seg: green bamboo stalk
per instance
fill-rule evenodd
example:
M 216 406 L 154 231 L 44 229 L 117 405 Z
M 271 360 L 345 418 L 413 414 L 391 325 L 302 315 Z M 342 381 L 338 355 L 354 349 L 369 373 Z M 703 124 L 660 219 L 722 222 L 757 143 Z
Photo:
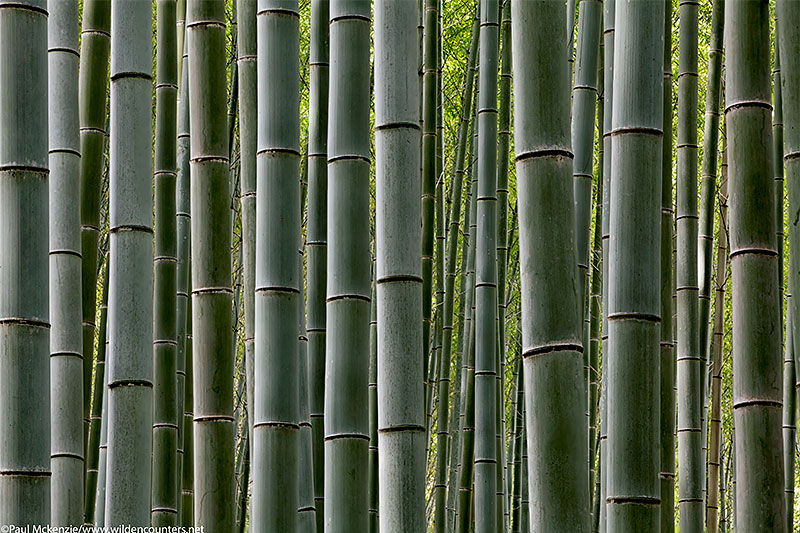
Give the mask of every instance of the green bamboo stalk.
M 104 166 L 106 131 L 107 97 L 109 80 L 110 22 L 111 0 L 85 0 L 83 4 L 82 26 L 80 44 L 79 90 L 80 160 L 80 186 L 81 194 L 80 207 L 82 276 L 81 284 L 82 302 L 83 358 L 83 381 L 86 385 L 83 392 L 83 401 L 86 437 L 88 441 L 91 394 L 92 363 L 94 353 L 96 304 L 97 296 L 96 284 L 98 248 L 100 226 L 101 184 Z
M 673 83 L 672 56 L 672 19 L 673 7 L 672 2 L 665 2 L 665 43 L 663 57 L 663 99 L 662 182 L 661 194 L 660 275 L 661 320 L 660 341 L 660 468 L 659 477 L 661 492 L 660 524 L 662 533 L 672 533 L 675 528 L 675 459 L 676 455 L 675 442 L 676 420 L 675 374 L 676 366 L 673 327 L 673 314 L 674 310 L 673 295 L 675 291 L 673 264 L 674 229 L 675 225 L 673 202 Z
M 235 524 L 233 390 L 232 316 L 230 209 L 229 200 L 229 144 L 225 110 L 219 103 L 227 101 L 224 2 L 190 0 L 187 9 L 187 37 L 189 60 L 188 84 L 192 110 L 190 126 L 191 211 L 194 215 L 191 220 L 193 331 L 198 338 L 193 355 L 194 373 L 194 514 L 195 524 L 211 531 L 229 531 Z
M 257 102 L 258 98 L 256 64 L 257 55 L 256 14 L 256 0 L 237 0 L 237 57 L 239 118 L 239 139 L 240 147 L 239 168 L 241 183 L 240 207 L 241 213 L 242 257 L 244 304 L 244 335 L 246 396 L 247 404 L 251 409 L 254 404 L 253 383 L 255 336 L 255 253 L 256 229 L 256 196 Z M 252 457 L 253 443 L 253 412 L 248 417 L 249 450 Z
M 298 334 L 299 346 L 297 389 L 298 400 L 297 405 L 299 424 L 300 428 L 298 458 L 298 531 L 305 533 L 316 533 L 316 510 L 314 506 L 314 480 L 312 440 L 312 429 L 309 412 L 308 381 L 308 339 L 306 325 L 306 315 L 304 306 L 305 292 L 303 281 L 303 258 L 306 246 L 300 246 L 299 251 L 298 262 L 299 298 L 298 313 L 299 330 Z M 305 194 L 301 194 L 301 216 L 305 206 Z M 298 239 L 300 239 L 301 228 L 298 224 Z
M 328 143 L 328 205 L 329 249 L 327 257 L 327 271 L 330 275 L 327 291 L 327 328 L 325 407 L 325 488 L 325 530 L 332 533 L 348 531 L 366 531 L 368 527 L 368 337 L 370 278 L 369 243 L 369 170 L 370 162 L 369 107 L 370 72 L 369 64 L 370 4 L 364 0 L 334 0 L 330 7 L 330 97 Z
M 84 501 L 84 463 L 83 388 L 89 389 L 89 383 L 83 380 L 83 362 L 80 308 L 76 304 L 81 300 L 80 181 L 80 147 L 78 109 L 78 1 L 48 1 L 48 54 L 49 76 L 48 106 L 49 138 L 49 262 L 50 365 L 50 466 L 52 473 L 50 484 L 50 523 L 54 526 L 78 526 L 83 523 Z
M 96 490 L 95 495 L 88 496 L 95 498 L 93 525 L 98 528 L 104 527 L 105 521 L 105 516 L 107 469 L 107 451 L 108 399 L 107 378 L 102 381 L 101 397 L 102 409 L 102 417 L 100 431 L 98 454 L 98 470 Z M 109 343 L 106 339 L 106 350 Z
M 419 191 L 420 130 L 417 121 L 419 95 L 415 87 L 417 45 L 414 30 L 418 18 L 417 3 L 384 0 L 377 3 L 375 17 L 376 208 L 377 364 L 378 402 L 379 519 L 381 531 L 423 531 L 425 527 L 425 420 L 419 408 L 424 402 L 423 372 L 421 240 Z M 440 413 L 449 401 L 449 394 L 439 394 Z M 446 441 L 447 415 L 437 423 Z M 439 362 L 449 379 L 449 357 Z M 438 453 L 446 458 L 446 453 L 440 448 Z M 438 209 L 443 215 L 443 202 Z M 441 254 L 439 271 L 443 265 Z M 445 450 L 448 445 L 440 440 Z
M 423 336 L 424 370 L 423 377 L 426 381 L 425 395 L 426 399 L 425 405 L 429 406 L 433 392 L 431 384 L 428 378 L 429 372 L 428 354 L 431 347 L 432 309 L 434 244 L 436 168 L 436 129 L 438 101 L 437 96 L 437 82 L 438 0 L 422 0 L 424 4 L 423 18 L 424 28 L 422 47 L 422 93 L 421 99 L 422 113 L 422 184 L 421 188 L 422 222 L 422 249 L 423 305 Z
M 703 362 L 702 367 L 706 369 L 710 351 L 709 332 L 712 284 L 711 279 L 714 220 L 714 197 L 716 193 L 719 133 L 722 57 L 722 46 L 724 14 L 724 0 L 713 1 L 711 28 L 705 108 L 706 112 L 703 142 L 702 183 L 701 190 L 698 249 L 699 311 L 699 331 L 700 353 Z M 701 392 L 705 399 L 708 388 L 705 370 L 701 374 Z M 704 418 L 703 431 L 708 428 Z
M 496 208 L 497 118 L 497 82 L 499 55 L 499 0 L 486 0 L 481 3 L 480 58 L 477 125 L 479 133 L 478 156 L 477 218 L 483 223 L 478 226 L 476 256 L 475 375 L 475 533 L 483 533 L 496 530 L 497 498 L 496 406 L 497 402 L 497 324 Z
M 312 0 L 311 5 L 310 78 L 308 152 L 308 210 L 306 234 L 307 260 L 307 333 L 309 341 L 309 405 L 312 428 L 312 448 L 314 467 L 314 498 L 317 520 L 317 531 L 324 531 L 324 457 L 323 448 L 324 430 L 323 423 L 324 415 L 326 319 L 327 239 L 327 160 L 329 41 L 329 0 Z
M 514 411 L 515 419 L 514 446 L 514 469 L 513 478 L 511 528 L 512 533 L 521 533 L 521 499 L 522 465 L 522 454 L 524 430 L 523 408 L 525 403 L 524 384 L 522 365 L 519 365 L 520 369 L 518 374 L 516 410 Z
M 258 6 L 258 100 L 259 116 L 257 189 L 265 193 L 257 196 L 256 249 L 256 323 L 254 389 L 254 477 L 252 527 L 260 531 L 296 531 L 298 519 L 298 453 L 299 449 L 298 376 L 299 346 L 296 321 L 300 311 L 300 268 L 298 250 L 301 220 L 299 178 L 300 147 L 299 140 L 299 15 L 297 2 L 285 3 L 261 0 Z
M 187 462 L 190 466 L 192 462 L 186 450 L 186 441 L 192 438 L 192 416 L 186 417 L 186 398 L 192 394 L 192 384 L 187 379 L 187 368 L 191 363 L 191 354 L 187 349 L 187 335 L 190 330 L 191 315 L 189 311 L 190 271 L 190 227 L 191 223 L 190 210 L 190 154 L 188 72 L 188 53 L 184 52 L 180 62 L 183 66 L 181 71 L 183 78 L 180 85 L 176 160 L 177 164 L 176 195 L 177 272 L 176 279 L 176 365 L 178 440 L 177 452 L 180 481 L 178 485 L 178 508 L 179 524 L 184 525 L 184 502 L 189 503 L 191 513 L 192 500 L 183 498 L 183 476 Z
M 781 61 L 778 20 L 776 20 L 774 38 L 773 94 L 774 103 L 773 126 L 775 178 L 776 247 L 778 254 L 778 277 L 779 319 L 783 327 L 784 280 L 784 256 L 783 252 L 784 240 L 784 147 L 781 75 Z M 794 346 L 791 333 L 793 329 L 791 315 L 787 313 L 786 328 L 787 336 L 784 350 L 783 373 L 783 411 L 782 430 L 784 450 L 784 491 L 786 514 L 786 532 L 793 531 L 794 513 L 795 450 L 796 444 L 796 393 L 794 385 L 796 376 Z M 793 269 L 793 259 L 790 257 L 790 280 Z M 796 286 L 796 280 L 791 282 L 791 286 Z M 792 307 L 790 297 L 789 310 Z
M 590 238 L 592 207 L 592 192 L 594 161 L 594 126 L 597 98 L 599 45 L 602 10 L 602 2 L 598 0 L 581 0 L 578 4 L 578 26 L 577 59 L 572 90 L 572 102 L 573 108 L 571 130 L 571 137 L 574 155 L 572 176 L 575 205 L 575 228 L 576 258 L 578 267 L 579 315 L 582 328 L 582 341 L 586 381 L 586 417 L 590 419 L 589 396 L 588 392 L 591 370 L 589 336 L 591 311 L 589 302 L 590 286 Z M 593 486 L 591 475 L 593 468 L 590 464 L 589 488 Z M 590 429 L 589 436 L 595 432 Z
M 180 524 L 184 527 L 193 526 L 195 522 L 194 499 L 194 432 L 186 430 L 184 434 L 183 445 L 184 449 L 181 476 Z M 183 424 L 185 428 L 191 428 L 194 415 L 193 364 L 192 309 L 192 302 L 190 298 L 187 303 L 187 313 L 188 317 L 185 336 L 185 387 Z M 184 72 L 188 71 L 188 65 L 184 64 Z M 185 81 L 188 87 L 188 76 Z M 191 290 L 191 280 L 188 285 Z
M 176 35 L 177 57 L 178 61 L 177 66 L 177 74 L 176 78 L 178 82 L 178 101 L 180 104 L 181 96 L 181 91 L 184 85 L 183 70 L 184 65 L 182 60 L 185 50 L 186 24 L 187 0 L 177 0 L 176 9 Z
M 703 531 L 703 498 L 704 458 L 702 454 L 702 377 L 705 371 L 700 352 L 698 301 L 697 244 L 698 240 L 697 185 L 698 16 L 699 4 L 683 1 L 680 6 L 679 66 L 678 83 L 677 182 L 676 221 L 678 254 L 677 269 L 677 368 L 678 402 L 677 406 L 679 511 L 681 531 L 695 533 Z
M 178 488 L 177 449 L 178 423 L 176 374 L 177 370 L 177 251 L 176 188 L 177 68 L 176 0 L 158 0 L 157 7 L 156 105 L 155 180 L 154 318 L 153 345 L 154 386 L 152 482 L 151 523 L 155 526 L 177 526 Z
M 610 370 L 607 395 L 608 464 L 607 485 L 607 529 L 616 533 L 631 531 L 658 531 L 660 520 L 660 420 L 652 415 L 660 410 L 659 334 L 661 330 L 660 286 L 652 281 L 660 278 L 660 242 L 663 70 L 665 12 L 649 4 L 624 1 L 616 5 L 616 36 L 614 64 L 619 66 L 614 76 L 610 193 L 609 293 L 607 313 L 609 340 L 606 361 Z M 629 357 L 634 350 L 638 356 Z
M 736 441 L 736 528 L 741 531 L 760 530 L 783 531 L 786 523 L 783 481 L 781 422 L 781 366 L 774 185 L 772 152 L 770 70 L 769 9 L 768 2 L 727 2 L 725 12 L 727 79 L 725 117 L 728 130 L 730 184 L 730 249 L 733 301 L 733 406 Z M 786 124 L 796 123 L 788 112 L 790 101 L 787 97 Z M 791 133 L 787 137 L 787 152 L 793 151 L 793 140 Z M 779 18 L 787 27 L 791 27 L 791 15 Z M 787 68 L 787 87 L 791 86 L 792 72 Z M 790 50 L 783 50 L 782 57 L 794 57 Z
M 98 501 L 96 496 L 98 484 L 100 455 L 100 443 L 102 420 L 107 416 L 103 410 L 103 401 L 106 385 L 105 378 L 106 340 L 108 300 L 108 258 L 106 258 L 102 279 L 103 287 L 101 299 L 98 338 L 98 347 L 95 365 L 95 376 L 93 388 L 90 433 L 87 450 L 87 463 L 85 483 L 85 502 L 84 525 L 95 525 L 96 504 Z M 104 503 L 104 497 L 100 501 Z
M 529 487 L 529 479 L 528 472 L 529 468 L 528 453 L 528 440 L 524 437 L 522 445 L 522 463 L 521 496 L 520 531 L 526 532 L 530 531 L 530 510 Z M 527 432 L 526 419 L 526 405 L 523 403 L 523 431 Z
M 379 485 L 378 436 L 378 396 L 377 355 L 378 351 L 377 318 L 377 306 L 376 285 L 374 276 L 375 272 L 375 260 L 373 259 L 372 271 L 373 275 L 370 310 L 370 333 L 369 344 L 370 348 L 369 373 L 369 426 L 370 430 L 369 459 L 369 533 L 378 533 L 379 529 L 378 509 L 379 505 Z
M 608 376 L 607 368 L 608 338 L 608 308 L 609 286 L 610 214 L 610 184 L 612 164 L 611 150 L 612 146 L 613 76 L 615 41 L 615 0 L 605 0 L 603 16 L 603 62 L 604 68 L 603 81 L 604 93 L 603 146 L 602 195 L 603 209 L 601 221 L 602 245 L 602 277 L 604 281 L 602 294 L 601 349 L 603 356 L 603 369 L 601 373 L 599 448 L 600 462 L 604 466 L 601 471 L 599 496 L 600 504 L 598 527 L 600 533 L 607 533 L 607 473 L 608 469 L 607 438 L 607 421 L 608 417 L 607 406 Z
M 108 406 L 109 411 L 105 516 L 105 526 L 129 525 L 146 526 L 150 524 L 151 500 L 151 464 L 153 409 L 153 295 L 152 102 L 152 4 L 112 0 L 111 98 L 110 221 L 109 323 Z M 132 323 L 137 324 L 136 328 L 126 327 Z
M 527 3 L 512 4 L 512 16 L 514 47 L 516 150 L 519 204 L 532 207 L 520 211 L 520 248 L 522 308 L 523 364 L 525 376 L 528 452 L 537 459 L 529 465 L 529 487 L 531 500 L 530 525 L 533 530 L 589 531 L 588 448 L 582 330 L 579 309 L 582 303 L 575 260 L 575 213 L 571 175 L 573 164 L 569 132 L 570 120 L 566 65 L 562 24 L 563 9 L 556 3 Z M 540 306 L 549 310 L 546 314 L 538 312 Z M 574 291 L 563 291 L 564 287 L 573 287 Z
M 710 419 L 708 475 L 709 491 L 706 512 L 706 525 L 709 533 L 716 533 L 721 529 L 723 500 L 719 487 L 724 478 L 721 473 L 722 461 L 721 455 L 722 447 L 721 399 L 723 382 L 722 369 L 725 284 L 727 280 L 727 241 L 728 237 L 727 204 L 727 181 L 725 159 L 725 140 L 723 136 L 723 164 L 719 195 L 719 215 L 718 230 L 719 234 L 717 247 L 713 334 L 711 351 L 713 364 L 711 389 L 712 397 Z

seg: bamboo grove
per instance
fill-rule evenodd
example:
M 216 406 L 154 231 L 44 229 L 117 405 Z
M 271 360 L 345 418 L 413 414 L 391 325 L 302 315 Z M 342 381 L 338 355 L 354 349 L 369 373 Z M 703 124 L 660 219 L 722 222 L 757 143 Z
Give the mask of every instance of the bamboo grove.
M 291 532 L 787 532 L 800 528 L 796 425 L 800 379 L 800 223 L 800 1 L 775 0 L 0 0 L 0 526 L 8 533 L 32 526 L 129 526 L 160 531 Z

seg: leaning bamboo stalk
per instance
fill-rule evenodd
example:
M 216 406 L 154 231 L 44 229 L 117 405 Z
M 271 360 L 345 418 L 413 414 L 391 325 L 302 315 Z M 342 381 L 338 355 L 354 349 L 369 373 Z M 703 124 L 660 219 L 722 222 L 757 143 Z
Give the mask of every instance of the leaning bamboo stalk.
M 610 188 L 610 223 L 607 367 L 609 371 L 607 398 L 608 429 L 607 458 L 607 530 L 615 533 L 631 531 L 658 531 L 660 520 L 660 419 L 653 416 L 660 403 L 660 359 L 659 340 L 661 328 L 660 286 L 652 281 L 660 278 L 660 259 L 662 135 L 663 59 L 665 12 L 648 4 L 627 1 L 616 4 L 616 22 L 615 64 L 612 127 L 613 141 L 610 154 L 612 161 Z M 635 350 L 638 357 L 628 356 Z
M 723 361 L 723 335 L 725 303 L 725 287 L 727 280 L 727 245 L 728 235 L 727 206 L 727 180 L 725 174 L 725 166 L 723 166 L 719 193 L 719 216 L 716 267 L 715 294 L 711 356 L 713 363 L 711 390 L 712 399 L 711 404 L 709 438 L 708 483 L 709 491 L 706 512 L 706 525 L 709 533 L 717 533 L 720 527 L 721 501 L 719 488 L 722 477 L 720 473 L 721 463 L 722 440 L 721 401 L 723 381 L 722 369 Z M 723 158 L 726 156 L 723 136 Z
M 177 367 L 177 293 L 176 172 L 177 87 L 176 0 L 159 0 L 157 4 L 156 111 L 156 139 L 154 157 L 155 174 L 154 305 L 153 357 L 154 373 L 153 454 L 152 463 L 153 467 L 151 523 L 155 526 L 177 526 L 178 494 L 177 442 L 178 438 Z
M 662 165 L 660 259 L 660 306 L 662 318 L 660 336 L 660 466 L 659 478 L 661 490 L 661 532 L 669 533 L 675 530 L 675 450 L 676 414 L 675 379 L 676 367 L 673 328 L 673 295 L 675 291 L 673 261 L 674 231 L 675 224 L 673 202 L 673 89 L 672 46 L 664 46 L 663 63 L 663 120 Z M 672 2 L 665 2 L 665 42 L 672 43 Z
M 424 402 L 423 369 L 421 234 L 418 192 L 420 185 L 420 130 L 417 121 L 419 95 L 415 88 L 417 46 L 414 31 L 418 16 L 417 3 L 384 0 L 377 3 L 375 16 L 376 208 L 376 251 L 378 424 L 379 519 L 381 531 L 421 531 L 425 529 L 425 420 L 420 407 Z M 440 405 L 449 403 L 449 395 L 439 395 Z M 445 455 L 447 444 L 440 441 L 439 454 Z M 446 415 L 437 422 L 440 428 L 447 425 Z M 449 372 L 449 358 L 439 363 Z
M 324 503 L 324 456 L 323 449 L 324 429 L 323 425 L 324 413 L 326 318 L 327 214 L 327 168 L 329 37 L 329 0 L 312 0 L 311 5 L 311 20 L 308 154 L 308 202 L 306 236 L 307 264 L 307 331 L 309 347 L 309 408 L 312 427 L 312 449 L 314 465 L 314 501 L 317 519 L 317 531 L 323 531 Z
M 81 311 L 77 305 L 81 298 L 80 187 L 80 144 L 78 110 L 78 1 L 49 1 L 48 36 L 49 92 L 48 96 L 49 148 L 49 254 L 50 350 L 50 467 L 53 471 L 50 486 L 50 523 L 54 526 L 78 526 L 83 523 L 84 501 L 84 456 L 83 389 L 90 389 L 88 382 L 84 382 L 81 325 Z
M 112 4 L 111 83 L 110 201 L 109 220 L 110 244 L 109 345 L 107 374 L 108 378 L 108 436 L 105 526 L 125 525 L 146 526 L 150 524 L 152 427 L 153 415 L 153 295 L 152 104 L 152 7 L 149 3 L 114 0 Z
M 327 269 L 329 276 L 327 287 L 325 421 L 324 463 L 325 467 L 325 529 L 332 533 L 367 530 L 368 514 L 367 487 L 368 459 L 368 333 L 370 288 L 369 233 L 369 172 L 370 160 L 369 109 L 370 69 L 369 65 L 370 3 L 363 1 L 334 0 L 330 6 L 330 97 L 328 143 L 328 240 Z
M 98 338 L 98 346 L 95 367 L 95 375 L 93 388 L 90 433 L 87 450 L 87 464 L 85 482 L 85 502 L 84 525 L 95 525 L 96 503 L 98 502 L 97 491 L 99 476 L 100 454 L 101 431 L 106 414 L 104 410 L 104 401 L 106 385 L 105 376 L 106 342 L 107 338 L 108 280 L 108 258 L 106 258 L 102 279 L 103 287 L 101 299 Z M 100 501 L 104 503 L 104 497 Z
M 110 0 L 86 0 L 83 4 L 83 11 L 80 50 L 79 85 L 80 160 L 80 183 L 81 197 L 80 206 L 82 277 L 81 286 L 82 300 L 83 356 L 84 369 L 83 380 L 86 385 L 83 398 L 87 440 L 89 426 L 91 389 L 87 386 L 91 382 L 95 335 L 97 257 L 100 231 L 101 184 L 104 166 L 106 133 L 107 99 L 109 79 L 110 23 L 111 4 Z
M 187 11 L 187 45 L 189 57 L 188 88 L 192 112 L 190 116 L 191 229 L 192 329 L 194 336 L 194 418 L 194 523 L 211 531 L 224 531 L 235 524 L 234 483 L 233 367 L 231 310 L 232 296 L 230 215 L 229 144 L 225 108 L 218 103 L 227 101 L 225 38 L 226 33 L 224 2 L 189 0 Z
M 528 454 L 538 459 L 529 465 L 529 499 L 537 503 L 530 508 L 530 527 L 534 530 L 589 531 L 588 453 L 585 384 L 580 308 L 584 296 L 576 290 L 564 292 L 563 287 L 580 287 L 576 262 L 572 173 L 573 163 L 569 130 L 570 115 L 566 51 L 562 29 L 563 8 L 557 3 L 522 3 L 512 4 L 515 91 L 516 157 L 519 203 L 533 208 L 520 211 L 520 250 L 522 306 L 523 364 L 525 378 Z M 548 313 L 539 312 L 540 307 L 548 308 Z
M 730 178 L 730 249 L 733 303 L 733 406 L 736 441 L 736 528 L 743 531 L 759 530 L 782 531 L 785 526 L 781 424 L 781 367 L 774 184 L 772 153 L 770 70 L 769 7 L 766 2 L 727 2 L 725 12 L 726 41 L 726 103 L 725 116 L 729 142 L 728 155 Z M 787 151 L 792 152 L 792 143 L 787 134 Z M 787 124 L 795 123 L 786 112 Z M 793 57 L 792 53 L 782 53 L 782 57 Z M 787 87 L 792 78 L 787 72 Z

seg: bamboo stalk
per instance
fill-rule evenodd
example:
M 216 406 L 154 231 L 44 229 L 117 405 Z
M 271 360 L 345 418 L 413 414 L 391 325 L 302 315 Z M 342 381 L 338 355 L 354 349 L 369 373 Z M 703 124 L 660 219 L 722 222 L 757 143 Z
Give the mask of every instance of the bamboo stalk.
M 786 520 L 784 503 L 781 422 L 781 371 L 775 209 L 771 123 L 769 8 L 767 2 L 727 2 L 725 12 L 726 42 L 726 104 L 725 115 L 728 132 L 730 184 L 730 249 L 733 302 L 733 402 L 736 442 L 736 528 L 743 531 L 760 529 L 783 532 Z
M 148 3 L 112 0 L 111 78 L 111 127 L 110 200 L 109 344 L 107 373 L 108 389 L 108 435 L 105 526 L 129 525 L 144 526 L 150 525 L 151 501 L 151 467 L 153 408 L 153 295 L 152 102 L 152 6 Z M 125 327 L 132 323 L 138 324 L 136 328 Z
M 660 419 L 653 416 L 660 404 L 660 359 L 659 340 L 661 328 L 660 287 L 651 280 L 660 279 L 661 176 L 662 154 L 663 59 L 665 12 L 648 4 L 625 1 L 617 4 L 614 66 L 619 66 L 614 76 L 612 133 L 614 137 L 611 149 L 609 278 L 607 366 L 610 370 L 607 395 L 608 430 L 607 529 L 615 533 L 658 530 L 660 521 Z
M 530 526 L 535 531 L 589 531 L 589 519 L 587 407 L 580 308 L 583 301 L 575 258 L 575 214 L 572 173 L 573 163 L 569 130 L 570 119 L 567 64 L 562 29 L 562 10 L 558 3 L 528 3 L 512 4 L 512 16 L 514 47 L 516 154 L 519 204 L 533 208 L 520 211 L 520 257 L 522 289 L 522 351 L 525 380 L 528 453 L 538 459 L 529 465 L 529 488 L 531 501 Z M 548 313 L 538 312 L 541 307 L 548 309 Z M 564 291 L 563 287 L 574 287 L 573 291 Z
M 77 304 L 81 301 L 80 182 L 80 144 L 78 110 L 78 4 L 74 1 L 48 2 L 48 45 L 49 87 L 48 99 L 49 145 L 49 223 L 50 229 L 49 282 L 50 321 L 50 466 L 52 473 L 50 484 L 50 523 L 54 526 L 78 526 L 83 523 L 85 458 L 83 412 L 84 389 L 90 389 L 89 381 L 84 382 L 81 324 L 81 311 Z

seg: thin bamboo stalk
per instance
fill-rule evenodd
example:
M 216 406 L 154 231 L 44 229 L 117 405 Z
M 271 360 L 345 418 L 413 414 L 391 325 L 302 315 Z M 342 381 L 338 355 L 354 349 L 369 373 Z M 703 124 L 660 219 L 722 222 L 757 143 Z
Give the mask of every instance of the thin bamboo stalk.
M 81 301 L 80 178 L 80 144 L 78 110 L 78 1 L 48 1 L 48 57 L 49 79 L 48 105 L 49 139 L 49 254 L 50 350 L 50 466 L 52 473 L 50 484 L 50 523 L 54 526 L 78 526 L 83 523 L 85 458 L 83 412 L 83 389 L 90 389 L 90 380 L 84 382 L 81 323 L 81 311 L 77 304 Z
M 312 428 L 312 449 L 314 465 L 314 498 L 317 520 L 317 531 L 323 531 L 324 506 L 324 455 L 323 451 L 324 429 L 323 425 L 324 413 L 325 370 L 327 257 L 327 168 L 329 37 L 329 0 L 313 0 L 310 7 L 311 13 L 309 120 L 308 145 L 308 210 L 306 234 L 307 260 L 307 333 L 309 341 L 309 405 Z
M 98 454 L 98 470 L 96 491 L 93 496 L 95 500 L 95 512 L 93 525 L 98 528 L 104 527 L 105 521 L 105 513 L 107 469 L 107 447 L 108 403 L 107 399 L 108 395 L 107 378 L 102 381 L 101 397 L 102 409 L 102 417 L 100 431 Z M 106 340 L 106 350 L 108 345 L 108 340 Z
M 730 249 L 733 302 L 733 406 L 736 441 L 736 528 L 742 531 L 757 530 L 783 531 L 786 523 L 783 483 L 783 445 L 781 433 L 781 389 L 780 318 L 778 302 L 778 284 L 772 135 L 771 122 L 769 7 L 767 2 L 727 2 L 725 10 L 726 47 L 726 101 L 725 118 L 728 131 L 730 184 Z M 787 151 L 792 148 L 787 134 Z
M 178 424 L 176 375 L 177 369 L 177 246 L 176 193 L 177 65 L 176 0 L 159 0 L 157 4 L 156 115 L 155 173 L 154 306 L 153 356 L 154 374 L 153 452 L 152 467 L 153 472 L 151 523 L 155 526 L 177 526 L 178 500 L 178 475 L 177 452 Z
M 181 482 L 180 523 L 183 527 L 193 526 L 195 522 L 194 501 L 194 431 L 185 430 L 183 443 L 184 451 L 182 467 Z M 187 303 L 187 313 L 189 318 L 186 329 L 185 338 L 185 384 L 184 407 L 184 428 L 191 428 L 194 416 L 193 363 L 192 308 L 192 302 L 190 298 Z M 184 65 L 184 72 L 188 71 L 188 65 Z M 191 279 L 188 286 L 191 291 Z
M 299 355 L 297 365 L 298 369 L 297 406 L 300 431 L 299 437 L 298 464 L 298 531 L 305 533 L 316 533 L 317 529 L 316 516 L 316 510 L 314 506 L 314 478 L 312 440 L 312 429 L 309 412 L 308 379 L 308 339 L 306 325 L 306 315 L 304 306 L 305 292 L 303 281 L 303 258 L 306 246 L 301 246 L 298 251 L 298 270 L 299 290 L 298 321 Z M 304 209 L 305 195 L 301 193 L 301 216 Z M 302 239 L 300 233 L 302 227 L 298 226 L 298 240 Z
M 149 526 L 151 510 L 151 464 L 153 409 L 153 295 L 152 102 L 152 4 L 112 0 L 111 84 L 110 199 L 109 221 L 110 243 L 109 345 L 107 374 L 108 388 L 108 435 L 105 526 L 129 525 Z M 125 327 L 132 323 L 137 324 L 136 328 Z
M 86 385 L 83 392 L 84 414 L 88 442 L 91 390 L 88 386 L 92 380 L 92 364 L 94 351 L 97 290 L 96 283 L 99 233 L 101 229 L 100 221 L 101 187 L 105 156 L 107 101 L 109 79 L 110 23 L 111 0 L 86 0 L 83 4 L 82 26 L 80 43 L 79 88 L 80 158 L 80 186 L 81 196 L 80 207 L 82 276 L 81 284 L 82 300 L 83 358 L 83 381 Z M 87 501 L 92 496 L 87 494 Z
M 569 128 L 570 122 L 567 62 L 562 31 L 562 8 L 556 3 L 526 3 L 512 4 L 515 88 L 515 141 L 519 204 L 532 207 L 520 211 L 520 249 L 522 308 L 522 352 L 525 377 L 528 454 L 537 458 L 529 466 L 530 514 L 530 527 L 534 530 L 589 531 L 588 444 L 586 417 L 587 406 L 580 308 L 583 304 L 575 256 L 575 212 L 572 173 L 573 165 Z M 564 292 L 564 286 L 577 289 Z M 542 308 L 548 309 L 548 313 L 538 312 Z
M 369 373 L 369 425 L 370 429 L 369 460 L 369 533 L 378 533 L 379 529 L 378 509 L 379 505 L 379 479 L 378 440 L 378 390 L 377 359 L 378 347 L 377 324 L 377 302 L 375 276 L 375 261 L 373 258 L 373 278 L 370 309 L 370 335 L 369 344 L 370 348 Z

